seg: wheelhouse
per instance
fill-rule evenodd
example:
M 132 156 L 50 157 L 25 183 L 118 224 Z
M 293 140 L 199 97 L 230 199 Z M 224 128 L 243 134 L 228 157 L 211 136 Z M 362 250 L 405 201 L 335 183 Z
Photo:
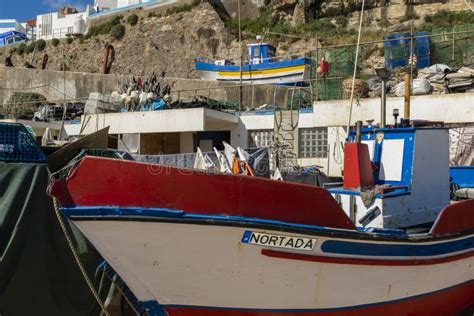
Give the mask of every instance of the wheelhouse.
M 251 44 L 247 45 L 250 63 L 251 64 L 262 64 L 269 63 L 275 61 L 276 50 L 275 47 L 267 43 L 257 43 L 255 44 Z

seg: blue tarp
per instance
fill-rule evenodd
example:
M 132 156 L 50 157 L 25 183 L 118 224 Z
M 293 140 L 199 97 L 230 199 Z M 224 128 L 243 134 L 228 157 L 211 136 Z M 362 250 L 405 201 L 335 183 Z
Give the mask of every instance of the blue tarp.
M 457 166 L 455 167 L 450 167 L 450 171 L 451 183 L 454 183 L 460 187 L 458 188 L 474 188 L 474 166 Z
M 23 42 L 27 40 L 27 35 L 23 33 L 15 31 L 10 31 L 0 34 L 0 47 L 18 43 Z M 12 38 L 14 39 L 13 43 L 8 43 L 9 38 L 10 39 Z

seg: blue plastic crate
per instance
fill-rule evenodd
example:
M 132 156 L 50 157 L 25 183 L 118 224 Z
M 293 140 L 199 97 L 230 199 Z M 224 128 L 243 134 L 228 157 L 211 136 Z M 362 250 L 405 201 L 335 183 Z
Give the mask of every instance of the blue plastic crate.
M 419 31 L 421 32 L 417 32 L 413 33 L 415 38 L 415 42 L 422 43 L 422 42 L 429 43 L 429 33 L 425 31 Z
M 387 68 L 392 69 L 400 67 L 404 67 L 407 66 L 408 62 L 407 59 L 403 58 L 401 59 L 396 59 L 386 60 L 385 63 Z
M 425 56 L 430 54 L 430 50 L 429 45 L 416 45 L 414 48 L 414 54 L 417 56 Z
M 399 33 L 397 34 L 392 34 L 384 36 L 384 41 L 385 39 L 384 46 L 385 47 L 390 47 L 397 46 L 406 45 L 409 40 L 407 38 L 411 37 L 410 36 L 410 33 Z
M 416 66 L 418 69 L 425 68 L 431 66 L 430 60 L 430 56 L 428 55 L 426 56 L 417 56 L 417 62 Z
M 46 158 L 44 154 L 36 143 L 34 138 L 22 124 L 14 123 L 0 123 L 0 161 L 15 162 L 44 162 Z

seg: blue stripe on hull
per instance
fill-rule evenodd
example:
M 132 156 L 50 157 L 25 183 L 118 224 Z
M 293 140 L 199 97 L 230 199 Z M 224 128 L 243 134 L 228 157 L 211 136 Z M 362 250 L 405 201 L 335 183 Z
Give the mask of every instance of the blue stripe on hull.
M 302 65 L 310 64 L 310 60 L 307 58 L 300 58 L 292 60 L 277 62 L 272 62 L 260 64 L 245 64 L 242 69 L 244 71 L 255 71 L 273 69 L 283 68 Z M 196 70 L 201 71 L 212 71 L 216 72 L 221 71 L 230 71 L 239 72 L 241 67 L 233 65 L 215 65 L 215 64 L 196 61 L 195 66 Z
M 315 232 L 334 233 L 334 238 L 337 238 L 337 233 L 348 232 L 352 233 L 355 241 L 331 240 L 325 241 L 321 247 L 322 251 L 328 253 L 365 256 L 380 257 L 427 257 L 447 255 L 462 251 L 468 251 L 474 249 L 474 236 L 458 240 L 441 240 L 436 243 L 428 245 L 417 243 L 394 244 L 388 242 L 403 242 L 399 231 L 386 230 L 385 236 L 391 236 L 394 240 L 386 241 L 370 242 L 360 241 L 356 239 L 358 235 L 383 235 L 384 230 L 377 230 L 378 233 L 354 232 L 338 230 L 317 226 L 287 223 L 283 222 L 234 216 L 226 216 L 204 215 L 188 213 L 179 210 L 161 209 L 127 208 L 111 207 L 102 206 L 100 207 L 82 207 L 62 208 L 62 212 L 73 219 L 96 217 L 102 217 L 105 219 L 113 219 L 156 218 L 199 220 L 213 220 L 224 221 L 232 223 L 240 223 L 263 224 L 275 226 L 279 228 L 284 227 L 306 229 L 311 230 Z M 430 242 L 429 238 L 424 242 Z
M 351 242 L 336 240 L 329 240 L 324 242 L 321 247 L 321 250 L 326 253 L 342 254 L 347 255 L 369 256 L 386 257 L 402 257 L 406 256 L 423 257 L 427 257 L 443 255 L 457 252 L 466 251 L 474 249 L 474 236 L 465 239 L 425 245 L 397 244 L 382 244 L 358 242 Z

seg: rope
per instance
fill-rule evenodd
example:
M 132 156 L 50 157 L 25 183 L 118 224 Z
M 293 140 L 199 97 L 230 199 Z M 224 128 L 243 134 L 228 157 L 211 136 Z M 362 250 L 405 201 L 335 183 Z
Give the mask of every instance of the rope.
M 68 232 L 65 224 L 60 212 L 57 199 L 53 196 L 53 201 L 55 213 L 68 244 L 70 248 L 74 258 L 88 286 L 95 299 L 101 308 L 102 312 L 105 316 L 109 316 L 109 314 L 101 300 L 90 279 L 85 269 L 75 248 L 72 240 Z
M 365 0 L 362 0 L 362 4 L 360 16 L 358 35 L 358 37 L 356 49 L 356 54 L 355 58 L 353 75 L 352 80 L 350 103 L 349 118 L 347 126 L 347 137 L 349 137 L 351 123 L 352 115 L 353 104 L 354 98 L 355 82 L 357 71 L 358 62 L 359 54 L 360 44 L 362 29 L 363 16 L 365 3 Z
M 51 83 L 49 83 L 43 85 L 31 87 L 25 88 L 10 88 L 0 87 L 0 90 L 15 91 L 33 90 L 36 89 L 46 87 L 51 85 Z

